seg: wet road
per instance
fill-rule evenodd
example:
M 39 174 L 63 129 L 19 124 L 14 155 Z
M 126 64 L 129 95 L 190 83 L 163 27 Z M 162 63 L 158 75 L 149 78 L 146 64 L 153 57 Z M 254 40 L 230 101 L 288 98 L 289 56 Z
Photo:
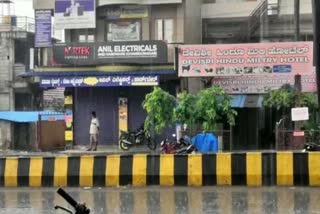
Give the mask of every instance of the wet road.
M 163 188 L 154 187 L 144 188 L 139 188 L 123 187 L 121 188 L 95 188 L 91 189 L 69 188 L 65 189 L 77 200 L 86 202 L 91 209 L 92 213 L 139 214 L 181 214 L 190 213 L 230 214 L 255 213 L 276 214 L 297 213 L 301 214 L 308 213 L 320 213 L 320 188 L 293 188 L 286 187 L 278 188 L 274 187 L 256 188 L 234 187 L 214 187 L 192 188 L 181 187 Z M 54 205 L 68 205 L 61 197 L 55 193 L 56 189 L 51 188 L 31 189 L 27 188 L 11 189 L 6 189 L 2 188 L 0 191 L 0 213 L 63 213 L 61 211 L 55 212 Z

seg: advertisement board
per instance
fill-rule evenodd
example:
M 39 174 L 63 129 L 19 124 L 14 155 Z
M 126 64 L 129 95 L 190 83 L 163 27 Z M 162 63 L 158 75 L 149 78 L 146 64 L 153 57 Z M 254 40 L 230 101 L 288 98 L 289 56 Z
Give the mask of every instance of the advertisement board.
M 113 22 L 115 23 L 110 22 L 108 25 L 108 41 L 139 41 L 141 38 L 141 25 L 139 21 L 129 21 L 125 22 L 121 21 L 123 22 Z
M 101 87 L 132 86 L 155 86 L 159 85 L 159 76 L 108 76 L 106 77 L 103 76 L 99 77 L 55 77 L 41 78 L 40 83 L 40 87 L 44 88 L 57 87 Z
M 164 42 L 160 41 L 139 41 L 135 42 L 112 42 L 106 43 L 102 42 L 98 43 L 89 43 L 67 44 L 57 44 L 53 46 L 54 57 L 55 61 L 59 64 L 72 65 L 95 65 L 104 64 L 123 63 L 146 64 L 162 64 L 167 63 L 167 46 Z
M 55 29 L 75 29 L 96 28 L 96 9 L 95 0 L 55 0 Z
M 223 87 L 231 94 L 266 93 L 270 90 L 278 88 L 285 84 L 294 84 L 294 75 L 299 74 L 302 76 L 302 90 L 305 92 L 314 92 L 317 90 L 315 73 L 313 67 L 313 42 L 287 42 L 283 43 L 269 43 L 212 45 L 183 45 L 179 46 L 178 72 L 180 77 L 213 77 L 213 85 Z
M 35 47 L 51 47 L 52 45 L 52 23 L 51 19 L 52 11 L 50 10 L 35 10 Z
M 118 100 L 118 119 L 119 123 L 118 125 L 119 133 L 119 137 L 122 131 L 128 132 L 128 98 L 124 97 L 119 97 Z
M 270 75 L 271 77 L 274 73 L 281 74 L 311 74 L 313 70 L 313 42 L 289 42 L 285 43 L 275 43 L 237 44 L 215 45 L 185 45 L 179 46 L 179 77 L 194 77 L 217 76 Z
M 102 18 L 111 20 L 114 19 L 116 20 L 121 19 L 129 19 L 144 18 L 149 16 L 147 15 L 149 15 L 147 6 L 143 5 L 120 5 L 116 6 L 111 6 L 104 8 L 100 9 L 99 13 L 99 17 Z
M 267 93 L 271 90 L 277 89 L 286 84 L 294 85 L 294 76 L 290 75 L 282 76 L 284 75 L 265 76 L 261 75 L 259 76 L 231 76 L 223 77 L 219 76 L 213 78 L 212 82 L 214 86 L 220 86 L 224 88 L 229 94 L 262 94 Z M 302 92 L 317 92 L 316 77 L 315 73 L 308 75 L 301 75 L 302 83 Z

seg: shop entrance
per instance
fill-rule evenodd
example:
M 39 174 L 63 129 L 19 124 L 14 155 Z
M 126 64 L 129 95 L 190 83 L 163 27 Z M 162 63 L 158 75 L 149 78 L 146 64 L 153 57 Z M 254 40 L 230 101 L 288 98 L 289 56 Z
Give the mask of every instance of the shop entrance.
M 146 114 L 142 107 L 142 103 L 147 93 L 151 92 L 152 88 L 150 87 L 94 87 L 90 88 L 75 88 L 74 121 L 74 140 L 75 145 L 89 145 L 89 127 L 91 119 L 91 112 L 96 111 L 100 124 L 100 128 L 99 145 L 118 145 L 119 129 L 120 122 L 124 121 L 119 119 L 124 115 L 119 115 L 120 112 L 119 105 L 120 98 L 125 98 L 127 101 L 127 130 L 135 130 L 143 124 Z

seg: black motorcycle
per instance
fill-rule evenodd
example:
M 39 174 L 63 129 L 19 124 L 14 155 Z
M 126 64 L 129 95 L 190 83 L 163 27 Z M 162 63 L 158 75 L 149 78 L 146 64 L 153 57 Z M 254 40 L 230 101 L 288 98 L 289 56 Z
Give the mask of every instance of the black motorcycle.
M 142 126 L 134 132 L 130 132 L 120 131 L 120 135 L 119 140 L 120 148 L 125 151 L 129 150 L 132 146 L 135 146 L 145 144 L 152 150 L 155 150 L 157 145 L 156 144 L 151 138 L 151 136 L 145 131 L 143 126 Z
M 320 145 L 316 143 L 312 142 L 308 143 L 305 143 L 304 146 L 303 152 L 312 151 L 320 151 Z
M 89 210 L 86 206 L 86 204 L 79 203 L 75 201 L 72 197 L 61 188 L 60 187 L 57 191 L 57 193 L 61 196 L 74 208 L 75 212 L 75 214 L 90 214 L 90 208 Z M 56 211 L 57 210 L 60 209 L 68 213 L 72 214 L 74 213 L 70 210 L 64 207 L 59 206 L 55 206 Z

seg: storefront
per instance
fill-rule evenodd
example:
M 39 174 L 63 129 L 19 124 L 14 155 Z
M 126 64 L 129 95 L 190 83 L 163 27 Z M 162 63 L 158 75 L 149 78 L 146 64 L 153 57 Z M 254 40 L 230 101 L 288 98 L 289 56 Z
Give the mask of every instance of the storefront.
M 117 145 L 118 142 L 119 130 L 134 130 L 140 127 L 144 123 L 145 115 L 142 104 L 146 94 L 150 92 L 154 86 L 163 87 L 174 95 L 177 82 L 177 77 L 173 65 L 167 63 L 167 48 L 166 44 L 160 41 L 138 41 L 140 42 L 112 43 L 98 43 L 60 44 L 53 47 L 54 53 L 54 59 L 58 67 L 46 68 L 42 68 L 40 72 L 34 72 L 35 75 L 40 76 L 40 86 L 43 88 L 51 88 L 62 87 L 66 89 L 65 94 L 72 97 L 73 131 L 73 135 L 72 139 L 75 145 L 88 145 L 89 141 L 89 129 L 91 117 L 91 112 L 95 111 L 100 121 L 100 134 L 99 139 L 100 145 Z
M 183 78 L 208 78 L 211 82 L 213 86 L 220 86 L 224 88 L 228 94 L 233 96 L 232 106 L 237 110 L 236 124 L 232 129 L 232 145 L 234 150 L 241 150 L 270 149 L 275 141 L 274 131 L 276 122 L 279 120 L 271 110 L 264 107 L 263 102 L 264 95 L 274 89 L 278 89 L 286 84 L 293 86 L 295 83 L 295 75 L 301 75 L 302 87 L 302 92 L 317 92 L 315 71 L 313 69 L 313 42 L 284 42 L 282 43 L 227 44 L 207 45 L 183 45 L 179 47 L 179 76 Z

